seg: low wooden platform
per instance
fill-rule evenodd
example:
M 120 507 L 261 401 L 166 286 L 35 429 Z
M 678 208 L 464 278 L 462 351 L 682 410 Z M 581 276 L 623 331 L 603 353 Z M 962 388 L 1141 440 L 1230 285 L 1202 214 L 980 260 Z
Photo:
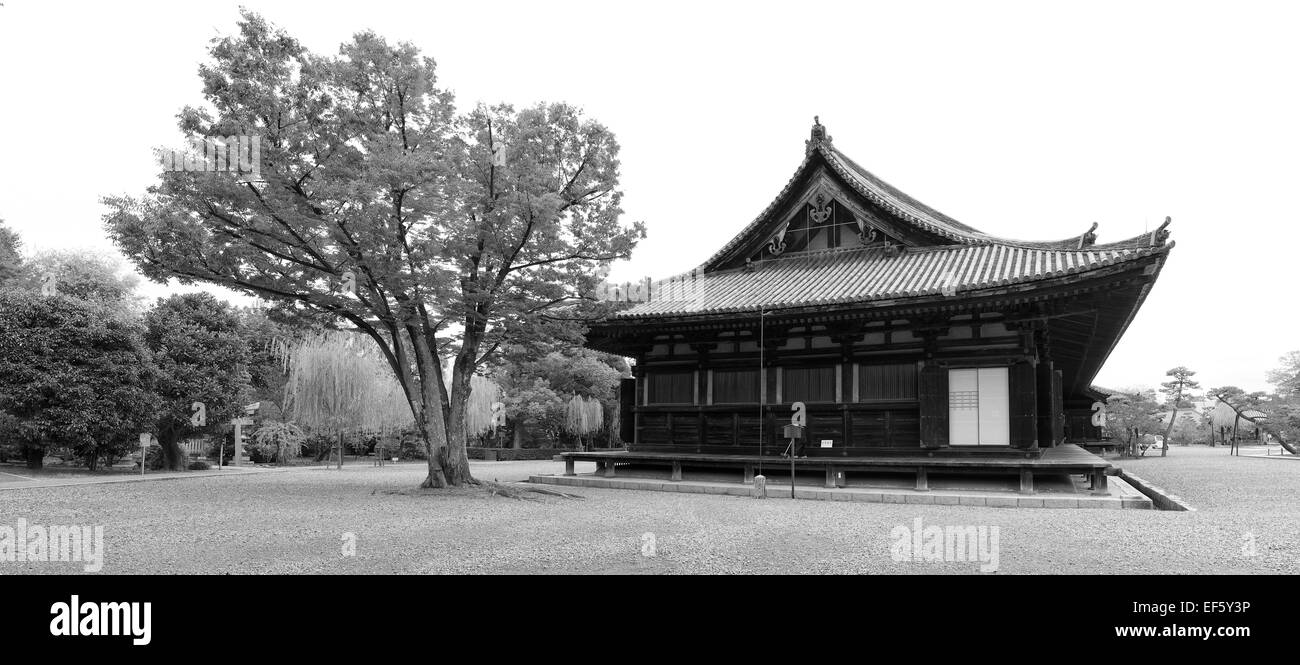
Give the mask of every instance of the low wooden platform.
M 916 474 L 916 490 L 929 491 L 928 474 L 931 470 L 949 473 L 996 473 L 1019 474 L 1021 493 L 1033 493 L 1033 477 L 1035 473 L 1085 475 L 1091 478 L 1093 492 L 1108 492 L 1106 476 L 1119 473 L 1111 463 L 1071 443 L 1041 450 L 1041 454 L 1026 456 L 1024 451 L 1008 449 L 1000 455 L 991 450 L 979 455 L 946 456 L 937 451 L 930 455 L 921 453 L 883 457 L 804 457 L 794 459 L 795 471 L 824 470 L 827 487 L 841 487 L 843 475 L 852 472 L 899 472 Z M 671 466 L 673 481 L 681 481 L 683 468 L 731 468 L 743 470 L 743 483 L 752 483 L 756 466 L 760 464 L 785 470 L 790 466 L 790 459 L 770 456 L 709 454 L 677 452 L 590 451 L 561 453 L 568 476 L 575 475 L 575 462 L 590 461 L 597 463 L 599 474 L 614 478 L 617 466 L 630 464 Z
M 1081 441 L 1076 444 L 1089 452 L 1096 453 L 1115 452 L 1121 444 L 1113 440 L 1088 440 L 1086 441 Z

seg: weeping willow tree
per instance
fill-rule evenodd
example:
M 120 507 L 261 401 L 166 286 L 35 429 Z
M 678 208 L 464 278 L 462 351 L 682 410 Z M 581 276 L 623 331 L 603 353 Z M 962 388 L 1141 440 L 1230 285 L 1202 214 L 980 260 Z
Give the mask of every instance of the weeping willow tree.
M 413 425 L 412 415 L 404 393 L 383 359 L 368 344 L 362 343 L 351 333 L 329 332 L 305 338 L 293 347 L 288 355 L 289 377 L 285 387 L 285 410 L 295 422 L 314 431 L 339 436 L 339 466 L 342 467 L 344 433 L 385 433 Z
M 604 423 L 603 406 L 599 399 L 587 398 L 574 394 L 567 404 L 564 430 L 578 437 L 579 447 L 585 449 L 582 437 L 600 430 Z
M 490 379 L 484 376 L 475 374 L 471 377 L 470 386 L 470 393 L 466 406 L 466 425 L 467 437 L 476 437 L 494 430 L 492 405 L 501 400 L 502 392 L 500 386 Z

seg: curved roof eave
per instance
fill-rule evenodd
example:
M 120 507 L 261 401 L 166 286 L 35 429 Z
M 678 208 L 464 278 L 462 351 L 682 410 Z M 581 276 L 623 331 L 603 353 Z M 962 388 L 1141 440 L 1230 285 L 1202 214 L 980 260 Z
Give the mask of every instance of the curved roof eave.
M 1053 241 L 1030 241 L 1002 238 L 988 234 L 958 221 L 922 203 L 871 173 L 834 147 L 828 138 L 811 143 L 805 157 L 780 192 L 763 211 L 720 249 L 702 263 L 696 270 L 702 272 L 710 272 L 745 243 L 771 216 L 812 166 L 816 154 L 856 192 L 910 225 L 934 235 L 962 245 L 995 244 L 1032 249 L 1065 250 L 1089 250 L 1132 249 L 1162 244 L 1162 235 L 1167 236 L 1168 217 L 1159 229 L 1130 238 L 1105 244 L 1093 244 L 1086 241 L 1096 227 L 1080 235 Z

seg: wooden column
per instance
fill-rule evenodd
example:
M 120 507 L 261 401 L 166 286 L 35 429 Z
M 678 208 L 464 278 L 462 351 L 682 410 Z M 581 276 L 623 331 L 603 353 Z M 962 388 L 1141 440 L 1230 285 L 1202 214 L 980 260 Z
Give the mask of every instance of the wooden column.
M 763 372 L 764 378 L 762 438 L 759 450 L 760 456 L 776 439 L 776 432 L 779 427 L 776 416 L 769 407 L 777 403 L 777 381 L 778 361 L 776 348 L 784 343 L 784 330 L 781 331 L 781 336 L 775 336 L 773 327 L 769 325 L 764 342 L 764 353 Z M 778 441 L 776 445 L 781 446 Z
M 697 381 L 696 390 L 698 397 L 696 404 L 697 414 L 697 447 L 696 452 L 702 452 L 702 448 L 707 442 L 707 421 L 704 406 L 710 404 L 709 393 L 709 380 L 708 373 L 710 365 L 709 358 L 710 351 L 716 349 L 719 344 L 712 342 L 705 343 L 693 343 L 689 347 L 697 353 Z
M 947 446 L 949 442 L 948 407 L 948 380 L 946 368 L 941 367 L 932 360 L 928 360 L 920 371 L 919 400 L 920 422 L 920 447 L 928 449 L 935 449 Z
M 1053 364 L 1050 360 L 1040 359 L 1036 369 L 1036 378 L 1037 396 L 1036 403 L 1038 411 L 1036 429 L 1040 446 L 1049 447 L 1053 445 L 1052 390 L 1053 386 Z
M 1064 440 L 1064 424 L 1063 387 L 1063 375 L 1061 370 L 1055 368 L 1052 373 L 1051 382 L 1051 416 L 1050 420 L 1052 439 L 1048 445 L 1053 446 L 1060 445 Z
M 924 351 L 924 361 L 920 371 L 918 391 L 919 411 L 920 448 L 937 449 L 949 445 L 948 369 L 940 365 L 935 357 L 938 349 L 938 337 L 941 332 L 937 329 L 931 329 L 922 332 Z M 892 432 L 887 431 L 887 435 L 892 439 Z
M 1038 395 L 1035 364 L 1028 358 L 1012 364 L 1009 374 L 1011 395 L 1010 406 L 1010 446 L 1022 449 L 1035 449 L 1039 446 Z
M 842 425 L 843 440 L 836 444 L 842 455 L 848 455 L 848 447 L 853 440 L 852 415 L 851 409 L 845 406 L 856 403 L 855 395 L 857 374 L 853 354 L 853 349 L 856 341 L 861 338 L 860 334 L 852 334 L 844 333 L 831 338 L 840 344 L 840 370 L 841 378 L 840 391 L 841 395 L 840 406 Z

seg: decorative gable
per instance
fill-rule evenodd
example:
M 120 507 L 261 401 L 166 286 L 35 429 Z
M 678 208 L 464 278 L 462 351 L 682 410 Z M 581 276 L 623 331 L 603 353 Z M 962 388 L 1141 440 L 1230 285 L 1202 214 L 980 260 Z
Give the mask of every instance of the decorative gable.
M 748 257 L 749 262 L 764 260 L 790 254 L 865 246 L 902 245 L 894 232 L 884 229 L 884 224 L 874 221 L 840 191 L 824 182 L 819 182 L 790 208 L 762 247 Z

